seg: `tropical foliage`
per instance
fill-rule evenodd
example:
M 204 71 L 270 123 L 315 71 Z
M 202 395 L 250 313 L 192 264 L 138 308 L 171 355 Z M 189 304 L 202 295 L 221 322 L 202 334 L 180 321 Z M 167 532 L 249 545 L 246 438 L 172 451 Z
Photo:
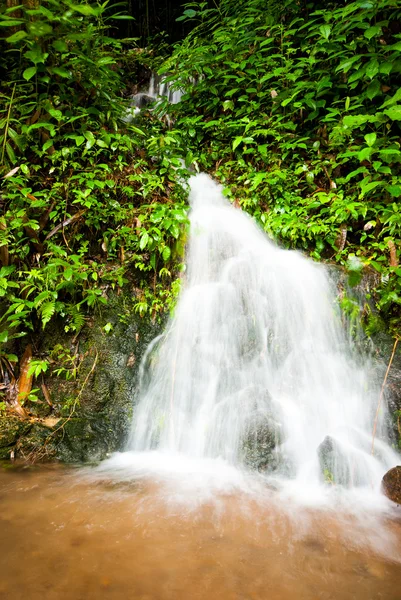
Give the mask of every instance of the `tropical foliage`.
M 0 200 L 0 365 L 5 389 L 16 379 L 17 354 L 23 355 L 25 341 L 18 347 L 18 338 L 44 328 L 53 318 L 63 318 L 66 331 L 79 332 L 89 313 L 107 302 L 108 290 L 121 288 L 129 281 L 137 290 L 134 308 L 142 315 L 160 313 L 172 303 L 180 285 L 174 282 L 181 267 L 187 215 L 185 179 L 188 175 L 182 164 L 210 172 L 226 186 L 228 195 L 256 218 L 267 233 L 286 246 L 302 249 L 317 260 L 335 261 L 348 267 L 351 283 L 358 283 L 363 272 L 369 271 L 375 286 L 374 302 L 391 329 L 397 330 L 401 303 L 401 269 L 399 265 L 401 176 L 401 9 L 398 0 L 365 0 L 308 3 L 289 0 L 221 0 L 216 6 L 209 2 L 188 3 L 180 20 L 193 31 L 175 47 L 160 69 L 172 85 L 185 91 L 182 102 L 174 106 L 162 101 L 153 109 L 127 123 L 128 93 L 142 64 L 161 67 L 155 52 L 138 49 L 133 39 L 120 39 L 118 24 L 129 18 L 120 4 L 71 2 L 67 0 L 27 0 L 20 5 L 4 0 L 0 4 L 0 154 L 1 195 Z M 46 369 L 45 361 L 32 361 L 36 375 Z
M 172 82 L 188 92 L 177 109 L 176 126 L 186 138 L 192 158 L 202 170 L 209 170 L 228 187 L 232 198 L 238 198 L 243 208 L 253 214 L 268 233 L 289 247 L 303 248 L 315 259 L 334 260 L 348 265 L 354 275 L 369 267 L 377 285 L 379 308 L 393 326 L 397 326 L 401 301 L 401 270 L 398 257 L 401 238 L 401 148 L 401 8 L 398 0 L 358 0 L 353 2 L 309 3 L 222 0 L 217 8 L 209 9 L 206 2 L 188 4 L 183 17 L 195 23 L 192 33 L 179 45 L 164 67 Z
M 177 171 L 184 177 L 179 159 L 181 139 L 178 133 L 166 131 L 162 122 L 149 116 L 144 125 L 123 122 L 129 104 L 124 98 L 123 72 L 135 67 L 137 53 L 133 40 L 121 40 L 112 36 L 119 19 L 129 18 L 107 2 L 92 5 L 61 0 L 44 0 L 16 6 L 2 3 L 0 15 L 0 46 L 3 59 L 0 93 L 1 198 L 0 203 L 0 299 L 2 308 L 0 320 L 0 362 L 4 381 L 13 382 L 16 354 L 10 352 L 10 341 L 44 327 L 57 315 L 63 319 L 66 331 L 80 331 L 88 312 L 106 302 L 108 290 L 120 288 L 131 278 L 137 288 L 136 310 L 142 314 L 160 312 L 171 299 L 170 284 L 182 259 L 182 233 L 187 220 L 183 189 L 177 182 Z

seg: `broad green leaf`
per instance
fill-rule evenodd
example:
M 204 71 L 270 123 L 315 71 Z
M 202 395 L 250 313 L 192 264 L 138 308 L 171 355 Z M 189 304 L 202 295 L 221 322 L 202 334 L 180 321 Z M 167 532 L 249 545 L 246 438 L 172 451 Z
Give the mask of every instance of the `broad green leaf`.
M 232 146 L 233 150 L 234 150 L 241 144 L 243 140 L 243 136 L 237 136 L 234 140 Z
M 140 240 L 140 244 L 139 245 L 141 250 L 145 250 L 144 249 L 147 245 L 149 241 L 149 234 L 145 231 L 142 235 Z
M 390 119 L 394 121 L 398 121 L 401 120 L 401 105 L 395 105 L 385 110 L 384 112 Z
M 319 30 L 322 36 L 327 40 L 328 40 L 331 32 L 331 28 L 330 25 L 326 24 L 319 27 Z
M 48 57 L 48 53 L 43 53 L 41 48 L 39 47 L 41 46 L 35 46 L 34 48 L 24 53 L 24 56 L 30 60 L 36 65 L 42 63 L 44 63 L 47 57 Z
M 389 97 L 381 106 L 381 108 L 383 108 L 387 106 L 390 106 L 397 103 L 401 98 L 401 86 L 390 99 Z
M 52 33 L 53 29 L 49 24 L 42 21 L 33 21 L 33 22 L 28 23 L 27 28 L 30 34 L 34 37 L 42 37 L 48 35 Z
M 67 53 L 68 51 L 68 47 L 65 41 L 61 40 L 54 40 L 52 44 L 55 50 L 61 53 Z
M 400 197 L 401 195 L 401 185 L 387 185 L 385 189 L 394 197 Z
M 25 69 L 25 70 L 23 73 L 23 75 L 24 79 L 28 81 L 35 75 L 37 71 L 37 67 L 35 66 Z
M 364 138 L 366 142 L 369 147 L 372 147 L 376 141 L 377 137 L 377 134 L 373 132 L 372 133 L 366 134 L 364 137 Z
M 85 130 L 84 135 L 87 141 L 86 144 L 86 148 L 88 149 L 92 148 L 96 141 L 94 136 L 92 132 L 88 131 L 86 131 Z
M 367 97 L 371 100 L 381 92 L 381 87 L 380 82 L 376 79 L 374 79 L 369 85 L 366 91 L 366 93 Z
M 227 100 L 223 102 L 223 110 L 225 111 L 229 110 L 233 110 L 234 109 L 234 105 L 233 101 L 229 100 Z
M 373 79 L 379 71 L 379 64 L 378 59 L 374 58 L 369 61 L 369 62 L 366 67 L 366 75 L 371 79 Z
M 361 192 L 360 196 L 362 197 L 366 195 L 366 194 L 382 184 L 384 182 L 380 181 L 373 181 L 363 185 L 363 181 L 360 186 L 361 188 Z
M 71 78 L 71 72 L 65 69 L 57 67 L 52 67 L 50 71 L 54 74 L 61 76 L 59 77 L 67 78 Z
M 25 38 L 28 34 L 26 31 L 22 30 L 21 30 L 6 38 L 6 41 L 9 43 L 13 43 L 18 42 Z
M 392 62 L 384 62 L 380 64 L 379 71 L 380 73 L 388 75 L 391 71 L 393 67 L 394 63 Z
M 24 24 L 24 22 L 20 20 L 9 20 L 5 21 L 0 21 L 0 27 L 6 27 L 11 26 L 9 27 L 19 26 Z
M 381 27 L 378 25 L 374 25 L 365 30 L 364 35 L 369 40 L 375 36 L 380 34 L 381 32 Z
M 66 279 L 67 281 L 71 281 L 73 275 L 73 271 L 72 268 L 69 268 L 65 269 L 63 275 L 65 280 Z
M 63 116 L 61 111 L 56 109 L 49 109 L 49 114 L 57 120 L 59 120 L 58 121 L 62 119 L 62 115 Z
M 358 152 L 358 155 L 357 155 L 360 162 L 370 159 L 371 153 L 372 153 L 372 149 L 370 147 L 366 147 L 364 148 Z
M 82 15 L 89 16 L 97 16 L 100 14 L 101 8 L 95 7 L 88 4 L 81 3 L 83 4 L 71 4 L 69 5 L 71 9 L 82 14 Z

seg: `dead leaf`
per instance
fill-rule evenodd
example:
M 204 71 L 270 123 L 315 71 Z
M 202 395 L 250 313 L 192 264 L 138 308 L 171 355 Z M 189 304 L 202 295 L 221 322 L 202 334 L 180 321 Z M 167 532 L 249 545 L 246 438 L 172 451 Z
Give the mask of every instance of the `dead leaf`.
M 48 417 L 42 420 L 42 424 L 46 427 L 50 428 L 54 428 L 61 420 L 61 418 L 53 417 Z
M 18 166 L 16 167 L 7 173 L 4 177 L 4 178 L 8 178 L 12 177 L 15 173 L 17 173 L 20 168 L 20 166 Z

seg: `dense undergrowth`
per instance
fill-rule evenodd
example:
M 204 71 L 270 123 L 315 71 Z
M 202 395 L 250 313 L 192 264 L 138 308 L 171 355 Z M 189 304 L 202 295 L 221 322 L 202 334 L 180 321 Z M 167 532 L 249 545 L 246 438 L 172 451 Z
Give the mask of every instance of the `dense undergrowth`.
M 31 0 L 15 7 L 10 0 L 0 3 L 0 47 L 3 59 L 0 69 L 0 304 L 0 352 L 1 388 L 8 402 L 22 404 L 26 399 L 16 354 L 22 354 L 28 340 L 57 316 L 63 318 L 66 331 L 79 333 L 88 315 L 106 302 L 109 290 L 119 290 L 129 281 L 137 290 L 132 309 L 154 316 L 173 304 L 177 291 L 187 224 L 184 159 L 187 165 L 210 172 L 227 187 L 228 195 L 258 220 L 267 233 L 285 245 L 302 249 L 318 260 L 334 261 L 347 266 L 355 282 L 369 269 L 376 286 L 374 301 L 381 317 L 398 336 L 401 296 L 400 240 L 401 154 L 401 10 L 398 0 L 366 0 L 332 2 L 328 4 L 266 0 L 223 0 L 213 8 L 206 2 L 188 4 L 183 17 L 193 24 L 192 34 L 178 44 L 160 69 L 174 85 L 186 91 L 181 103 L 172 106 L 160 101 L 156 109 L 128 123 L 124 121 L 128 89 L 135 88 L 138 65 L 160 67 L 160 59 L 135 47 L 135 39 L 118 39 L 118 22 L 126 17 L 120 5 L 73 3 L 66 0 Z M 29 373 L 38 375 L 49 367 L 47 360 L 30 361 Z M 378 326 L 378 318 L 366 307 L 368 332 Z
M 365 269 L 370 269 L 377 288 L 376 305 L 391 329 L 399 330 L 401 295 L 401 269 L 399 265 L 399 249 L 401 238 L 401 88 L 401 6 L 397 0 L 364 0 L 323 3 L 224 0 L 213 10 L 204 3 L 189 3 L 183 17 L 193 21 L 195 26 L 191 34 L 179 45 L 164 67 L 172 82 L 188 92 L 176 109 L 176 126 L 187 141 L 191 156 L 201 170 L 209 170 L 228 187 L 231 198 L 238 199 L 242 207 L 256 217 L 268 234 L 290 247 L 302 248 L 317 260 L 335 261 L 347 265 L 355 282 Z M 377 326 L 377 319 L 370 315 L 369 330 Z
M 139 54 L 134 41 L 115 38 L 118 19 L 129 18 L 119 12 L 119 5 L 74 3 L 63 0 L 33 1 L 19 6 L 1 5 L 0 24 L 2 63 L 0 97 L 1 194 L 0 199 L 0 366 L 3 394 L 13 405 L 25 402 L 21 365 L 19 386 L 16 381 L 18 372 L 16 351 L 21 355 L 27 343 L 56 316 L 63 318 L 66 331 L 79 333 L 88 315 L 107 301 L 108 290 L 120 290 L 129 280 L 136 289 L 132 310 L 153 315 L 169 306 L 178 290 L 175 280 L 182 260 L 186 221 L 185 194 L 180 182 L 185 175 L 177 156 L 182 155 L 180 134 L 167 130 L 164 122 L 150 116 L 141 123 L 123 123 L 128 104 L 123 95 L 137 67 Z M 31 361 L 28 378 L 48 369 L 47 360 Z

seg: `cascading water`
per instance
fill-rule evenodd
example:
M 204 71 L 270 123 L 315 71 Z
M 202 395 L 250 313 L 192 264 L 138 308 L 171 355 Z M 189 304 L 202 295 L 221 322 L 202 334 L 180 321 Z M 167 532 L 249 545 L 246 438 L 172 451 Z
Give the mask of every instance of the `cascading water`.
M 133 453 L 158 450 L 158 456 L 174 453 L 193 459 L 222 459 L 231 466 L 245 466 L 258 444 L 267 471 L 275 470 L 275 477 L 294 481 L 305 486 L 318 486 L 325 478 L 351 486 L 379 487 L 383 473 L 397 462 L 396 455 L 385 441 L 384 416 L 381 412 L 372 455 L 372 432 L 379 391 L 366 366 L 355 354 L 343 327 L 335 299 L 335 290 L 324 268 L 294 251 L 283 250 L 269 240 L 248 215 L 230 205 L 218 185 L 205 175 L 198 175 L 190 179 L 191 228 L 187 260 L 187 275 L 175 314 L 162 337 L 155 341 L 144 362 L 141 388 L 128 447 Z

